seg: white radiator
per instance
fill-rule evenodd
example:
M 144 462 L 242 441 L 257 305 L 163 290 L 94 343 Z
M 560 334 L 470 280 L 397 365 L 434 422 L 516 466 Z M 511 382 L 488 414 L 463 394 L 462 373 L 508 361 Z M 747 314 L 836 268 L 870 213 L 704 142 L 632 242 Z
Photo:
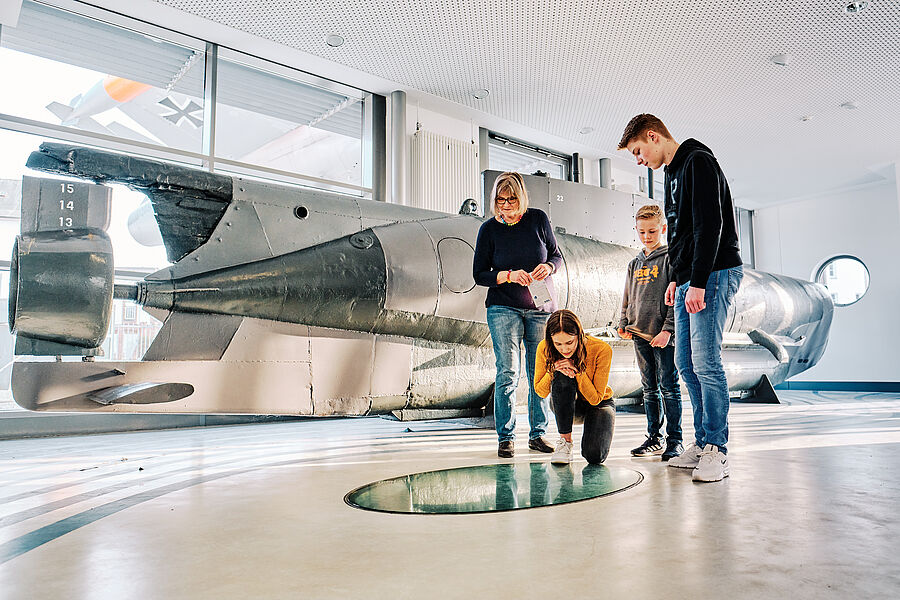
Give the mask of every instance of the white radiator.
M 409 201 L 411 206 L 450 213 L 457 213 L 464 201 L 468 198 L 475 199 L 477 205 L 481 207 L 479 174 L 478 145 L 469 141 L 463 141 L 419 129 L 413 136 L 410 154 L 410 174 Z

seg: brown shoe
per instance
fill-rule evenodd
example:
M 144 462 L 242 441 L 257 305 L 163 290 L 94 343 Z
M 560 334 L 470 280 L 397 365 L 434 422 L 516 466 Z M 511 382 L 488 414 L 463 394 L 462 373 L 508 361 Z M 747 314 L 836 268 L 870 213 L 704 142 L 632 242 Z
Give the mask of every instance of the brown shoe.
M 553 453 L 555 450 L 554 446 L 548 443 L 544 437 L 540 437 L 533 439 L 529 440 L 528 447 L 532 450 L 545 453 Z
M 498 457 L 503 458 L 510 458 L 514 457 L 515 451 L 514 447 L 514 443 L 511 439 L 507 441 L 503 441 L 499 443 L 498 452 Z

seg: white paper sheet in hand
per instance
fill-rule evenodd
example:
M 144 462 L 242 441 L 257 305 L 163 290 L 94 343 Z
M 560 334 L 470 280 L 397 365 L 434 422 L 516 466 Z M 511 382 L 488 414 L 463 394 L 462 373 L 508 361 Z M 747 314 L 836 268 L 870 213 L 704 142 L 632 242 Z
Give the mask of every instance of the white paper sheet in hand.
M 546 280 L 535 281 L 529 286 L 529 290 L 532 296 L 536 309 L 547 303 L 553 301 L 547 284 Z

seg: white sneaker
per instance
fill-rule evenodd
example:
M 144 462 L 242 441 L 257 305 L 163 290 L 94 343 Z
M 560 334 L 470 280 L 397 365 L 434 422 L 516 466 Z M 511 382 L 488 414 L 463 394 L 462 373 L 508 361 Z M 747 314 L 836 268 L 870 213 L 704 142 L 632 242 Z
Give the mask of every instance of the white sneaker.
M 725 477 L 729 476 L 729 469 L 727 455 L 720 451 L 718 447 L 708 443 L 704 448 L 700 456 L 699 463 L 693 471 L 692 477 L 694 481 L 709 482 L 720 481 Z
M 668 461 L 668 466 L 682 468 L 695 468 L 699 463 L 702 450 L 695 442 L 693 442 L 685 448 L 681 455 L 674 457 Z
M 573 443 L 569 442 L 562 438 L 560 438 L 552 455 L 551 460 L 551 464 L 570 464 L 573 459 Z

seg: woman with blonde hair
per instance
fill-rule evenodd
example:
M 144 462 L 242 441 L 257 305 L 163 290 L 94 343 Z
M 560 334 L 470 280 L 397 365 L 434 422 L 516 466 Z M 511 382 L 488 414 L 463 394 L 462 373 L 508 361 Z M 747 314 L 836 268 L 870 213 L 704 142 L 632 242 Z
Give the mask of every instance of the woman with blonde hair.
M 569 464 L 573 457 L 572 427 L 576 416 L 583 417 L 584 423 L 581 446 L 582 456 L 591 464 L 603 463 L 608 456 L 614 428 L 615 408 L 611 389 L 608 385 L 612 355 L 612 348 L 603 341 L 585 334 L 579 319 L 573 312 L 565 309 L 554 312 L 547 321 L 545 338 L 538 347 L 534 388 L 542 398 L 550 395 L 560 437 L 551 460 L 553 464 Z
M 528 197 L 523 177 L 518 172 L 504 172 L 496 178 L 490 195 L 493 217 L 484 222 L 478 233 L 473 263 L 473 276 L 477 284 L 488 288 L 486 300 L 487 320 L 491 335 L 497 369 L 494 392 L 494 414 L 499 443 L 498 456 L 505 458 L 514 457 L 515 419 L 515 394 L 520 374 L 521 346 L 524 341 L 528 380 L 529 448 L 541 452 L 553 452 L 553 448 L 544 438 L 548 421 L 548 403 L 535 392 L 533 384 L 536 353 L 549 313 L 556 309 L 551 275 L 562 266 L 562 259 L 547 215 L 541 210 L 528 207 Z M 546 281 L 551 300 L 537 306 L 528 287 L 537 281 Z

